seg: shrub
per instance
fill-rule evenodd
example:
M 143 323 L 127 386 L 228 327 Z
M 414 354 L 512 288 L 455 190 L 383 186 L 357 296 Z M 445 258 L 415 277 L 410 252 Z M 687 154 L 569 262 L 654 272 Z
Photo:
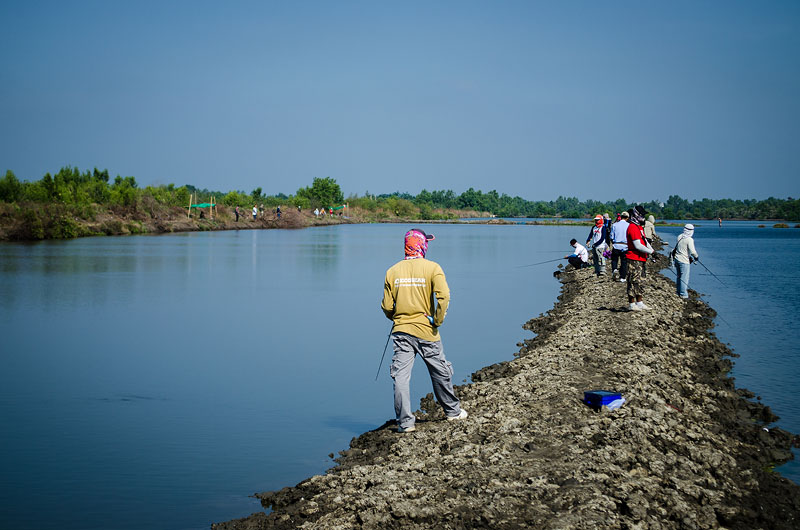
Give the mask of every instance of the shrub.
M 82 232 L 80 226 L 72 219 L 68 216 L 62 215 L 54 221 L 51 227 L 51 237 L 58 239 L 69 239 L 79 237 Z
M 132 221 L 126 224 L 127 230 L 132 234 L 142 234 L 147 232 L 147 231 L 143 224 L 136 221 Z
M 123 233 L 123 225 L 121 221 L 114 219 L 103 223 L 100 228 L 103 233 L 107 235 L 118 235 Z
M 41 240 L 45 238 L 45 233 L 43 224 L 41 220 L 33 209 L 26 209 L 23 217 L 24 221 L 24 226 L 22 235 L 24 239 L 28 239 Z

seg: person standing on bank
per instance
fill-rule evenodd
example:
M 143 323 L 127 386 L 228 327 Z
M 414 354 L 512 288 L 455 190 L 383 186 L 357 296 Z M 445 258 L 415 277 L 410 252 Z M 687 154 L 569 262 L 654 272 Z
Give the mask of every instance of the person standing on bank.
M 654 222 L 655 224 L 655 219 L 653 215 L 649 215 L 646 220 L 644 226 L 644 234 L 648 241 L 652 244 L 655 240 L 657 236 L 655 229 Z
M 637 311 L 651 309 L 643 303 L 644 289 L 642 275 L 645 263 L 649 255 L 653 253 L 653 249 L 645 238 L 643 226 L 645 221 L 644 217 L 645 211 L 641 206 L 637 206 L 629 212 L 631 221 L 627 231 L 627 242 L 628 250 L 626 256 L 628 262 L 627 279 L 627 293 L 630 311 Z
M 622 212 L 619 216 L 619 220 L 614 223 L 611 228 L 612 252 L 611 256 L 612 276 L 613 280 L 619 279 L 620 283 L 626 281 L 628 267 L 627 260 L 625 256 L 628 250 L 627 241 L 627 231 L 629 224 L 628 220 L 629 216 L 628 212 Z
M 394 354 L 390 369 L 394 390 L 394 406 L 399 433 L 415 432 L 415 417 L 411 409 L 410 380 L 415 356 L 419 354 L 429 371 L 435 397 L 444 410 L 449 421 L 465 419 L 468 415 L 455 395 L 452 383 L 453 370 L 452 365 L 445 357 L 439 331 L 449 306 L 450 294 L 444 273 L 440 265 L 425 258 L 429 241 L 434 240 L 434 236 L 416 228 L 405 233 L 404 245 L 405 257 L 386 271 L 381 307 L 386 317 L 393 321 L 392 336 Z
M 586 243 L 587 246 L 591 244 L 593 261 L 596 276 L 605 275 L 605 259 L 602 253 L 607 249 L 608 232 L 608 228 L 602 215 L 597 215 L 594 219 L 595 224 L 590 231 Z
M 694 261 L 699 261 L 699 257 L 696 251 L 693 239 L 694 227 L 692 224 L 685 224 L 683 233 L 678 236 L 677 242 L 671 254 L 676 266 L 676 285 L 677 295 L 684 299 L 688 299 L 688 289 L 690 273 L 690 264 Z

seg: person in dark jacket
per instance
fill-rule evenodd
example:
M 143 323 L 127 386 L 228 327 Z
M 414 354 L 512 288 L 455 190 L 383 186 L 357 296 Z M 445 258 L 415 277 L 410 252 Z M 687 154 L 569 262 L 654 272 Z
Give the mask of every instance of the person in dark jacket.
M 587 246 L 591 245 L 593 261 L 595 272 L 598 276 L 605 274 L 605 258 L 603 255 L 607 247 L 607 242 L 609 238 L 608 234 L 608 230 L 602 215 L 598 215 L 594 217 L 595 224 L 590 231 L 586 241 Z

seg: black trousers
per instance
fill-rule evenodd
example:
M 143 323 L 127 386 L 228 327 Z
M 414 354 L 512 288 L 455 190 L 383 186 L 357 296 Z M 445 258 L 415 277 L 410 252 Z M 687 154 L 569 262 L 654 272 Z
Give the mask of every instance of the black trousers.
M 586 265 L 580 258 L 576 256 L 573 256 L 568 258 L 568 262 L 572 265 L 577 269 L 579 269 L 585 267 Z
M 619 270 L 621 280 L 627 278 L 627 272 L 628 266 L 627 259 L 625 256 L 626 250 L 619 250 L 613 247 L 611 258 L 612 266 L 612 270 Z M 620 266 L 618 268 L 618 261 Z

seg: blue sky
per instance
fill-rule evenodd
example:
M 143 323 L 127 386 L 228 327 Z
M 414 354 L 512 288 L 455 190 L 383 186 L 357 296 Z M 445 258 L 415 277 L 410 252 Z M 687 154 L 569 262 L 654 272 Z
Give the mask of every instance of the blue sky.
M 5 1 L 0 6 L 0 171 L 11 169 L 20 179 L 35 180 L 66 165 L 136 177 L 140 185 L 176 183 L 213 189 L 293 193 L 317 177 L 334 177 L 347 195 L 442 189 L 496 191 L 535 200 L 552 200 L 561 195 L 589 199 L 664 200 L 673 193 L 688 199 L 798 197 L 800 184 L 800 2 L 691 1 L 527 2 L 361 2 L 341 1 L 231 2 Z

